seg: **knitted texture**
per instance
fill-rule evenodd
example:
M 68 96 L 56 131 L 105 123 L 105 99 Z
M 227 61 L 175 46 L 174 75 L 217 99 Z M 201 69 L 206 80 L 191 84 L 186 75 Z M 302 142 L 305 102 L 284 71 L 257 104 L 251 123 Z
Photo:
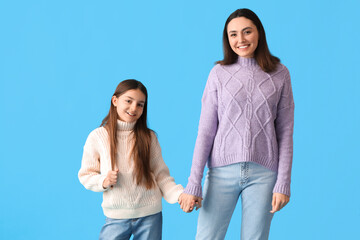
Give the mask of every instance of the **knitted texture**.
M 139 218 L 157 213 L 162 210 L 162 196 L 168 203 L 176 203 L 180 195 L 183 191 L 183 187 L 176 184 L 170 175 L 169 170 L 163 160 L 159 143 L 156 136 L 152 131 L 150 154 L 150 165 L 153 178 L 156 182 L 156 186 L 149 190 L 145 187 L 141 185 L 137 185 L 133 177 L 134 169 L 134 163 L 131 154 L 134 140 L 132 131 L 134 127 L 135 123 L 128 123 L 118 120 L 118 126 L 117 139 L 118 143 L 117 154 L 117 164 L 119 171 L 117 184 L 110 188 L 104 189 L 102 186 L 103 182 L 111 168 L 109 141 L 108 133 L 104 127 L 97 128 L 89 134 L 85 144 L 84 149 L 81 168 L 78 174 L 79 179 L 85 188 L 97 192 L 103 192 L 103 199 L 102 206 L 105 216 L 111 218 L 120 219 Z
M 202 106 L 197 138 L 195 146 L 191 171 L 188 184 L 184 192 L 193 195 L 202 196 L 201 182 L 206 162 L 209 168 L 223 166 L 241 162 L 255 162 L 269 169 L 278 173 L 277 180 L 273 191 L 290 196 L 290 188 L 293 148 L 294 103 L 289 72 L 284 65 L 278 64 L 277 69 L 271 73 L 267 73 L 262 70 L 254 58 L 243 58 L 239 57 L 236 63 L 229 65 L 216 65 L 211 71 L 204 92 L 202 100 Z

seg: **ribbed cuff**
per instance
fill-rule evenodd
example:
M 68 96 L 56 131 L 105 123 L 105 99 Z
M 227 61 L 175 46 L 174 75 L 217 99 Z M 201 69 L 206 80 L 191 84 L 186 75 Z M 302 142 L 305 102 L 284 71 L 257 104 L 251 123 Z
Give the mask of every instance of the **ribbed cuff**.
M 110 187 L 104 189 L 103 187 L 103 183 L 106 177 L 106 175 L 102 175 L 99 179 L 99 184 L 98 189 L 99 187 L 99 192 L 103 192 L 107 191 Z
M 184 193 L 193 195 L 198 197 L 202 197 L 202 188 L 201 184 L 200 186 L 198 186 L 188 184 L 184 191 Z
M 284 184 L 276 183 L 273 190 L 273 193 L 279 193 L 284 194 L 290 197 L 290 184 Z
M 179 197 L 183 192 L 184 191 L 183 187 L 180 184 L 175 186 L 174 185 L 173 189 L 166 193 L 163 193 L 163 196 L 166 201 L 171 204 L 177 203 L 179 199 Z

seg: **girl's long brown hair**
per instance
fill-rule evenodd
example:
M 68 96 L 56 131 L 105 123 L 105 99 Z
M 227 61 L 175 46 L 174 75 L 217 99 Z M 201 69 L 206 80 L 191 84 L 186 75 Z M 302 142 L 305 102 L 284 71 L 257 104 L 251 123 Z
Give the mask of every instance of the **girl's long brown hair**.
M 252 21 L 257 28 L 259 35 L 259 40 L 258 45 L 254 53 L 254 57 L 259 65 L 263 71 L 268 72 L 274 71 L 276 69 L 277 65 L 280 61 L 280 59 L 272 55 L 269 50 L 266 39 L 265 31 L 263 26 L 260 20 L 256 14 L 252 11 L 248 9 L 244 8 L 243 9 L 239 9 L 235 11 L 230 15 L 226 21 L 223 32 L 223 43 L 224 59 L 215 63 L 223 65 L 229 65 L 234 63 L 238 60 L 238 55 L 233 51 L 229 43 L 227 28 L 229 22 L 235 18 L 244 17 Z
M 132 79 L 128 79 L 119 83 L 113 95 L 117 97 L 117 98 L 129 90 L 138 89 L 146 96 L 142 115 L 137 121 L 133 129 L 134 143 L 132 150 L 132 156 L 134 160 L 134 179 L 137 185 L 144 185 L 148 190 L 154 186 L 154 181 L 151 175 L 150 162 L 151 130 L 147 126 L 147 108 L 148 96 L 146 87 L 139 81 Z M 117 122 L 118 116 L 116 108 L 111 101 L 109 113 L 103 120 L 100 126 L 104 126 L 107 131 L 109 136 L 111 164 L 112 170 L 115 170 L 116 166 L 117 136 L 116 136 L 118 128 Z

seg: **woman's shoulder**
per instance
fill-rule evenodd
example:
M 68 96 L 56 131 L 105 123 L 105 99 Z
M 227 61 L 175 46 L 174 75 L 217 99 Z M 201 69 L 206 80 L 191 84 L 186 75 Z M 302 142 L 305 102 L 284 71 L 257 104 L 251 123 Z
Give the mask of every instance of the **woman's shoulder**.
M 221 66 L 223 65 L 217 64 L 216 65 L 212 67 L 209 73 L 208 77 L 208 81 L 213 81 L 217 79 L 218 79 L 219 71 L 221 71 Z
M 282 63 L 278 63 L 276 68 L 274 72 L 273 72 L 274 74 L 281 73 L 289 73 L 289 71 L 287 67 L 283 64 Z
M 234 64 L 227 65 L 223 65 L 219 63 L 216 63 L 212 68 L 210 72 L 222 70 L 226 70 L 230 69 L 234 67 Z
M 273 71 L 269 72 L 260 71 L 261 73 L 266 75 L 274 80 L 276 79 L 280 80 L 286 78 L 287 78 L 291 75 L 289 75 L 289 71 L 287 67 L 283 64 L 282 63 L 278 63 Z
M 214 74 L 215 72 L 216 74 L 216 70 L 217 72 L 220 66 L 220 64 L 217 64 L 212 67 L 211 68 L 209 74 L 210 75 Z

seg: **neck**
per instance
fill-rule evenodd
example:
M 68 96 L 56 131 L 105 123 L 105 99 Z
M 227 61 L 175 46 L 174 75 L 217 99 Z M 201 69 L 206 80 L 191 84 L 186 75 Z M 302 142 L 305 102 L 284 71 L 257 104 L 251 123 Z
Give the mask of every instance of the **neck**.
M 129 131 L 133 130 L 136 123 L 136 121 L 134 122 L 125 122 L 118 119 L 117 122 L 119 132 L 120 131 Z
M 252 57 L 253 58 L 249 58 L 241 57 L 239 56 L 237 60 L 237 63 L 243 66 L 256 66 L 258 65 L 256 59 Z

